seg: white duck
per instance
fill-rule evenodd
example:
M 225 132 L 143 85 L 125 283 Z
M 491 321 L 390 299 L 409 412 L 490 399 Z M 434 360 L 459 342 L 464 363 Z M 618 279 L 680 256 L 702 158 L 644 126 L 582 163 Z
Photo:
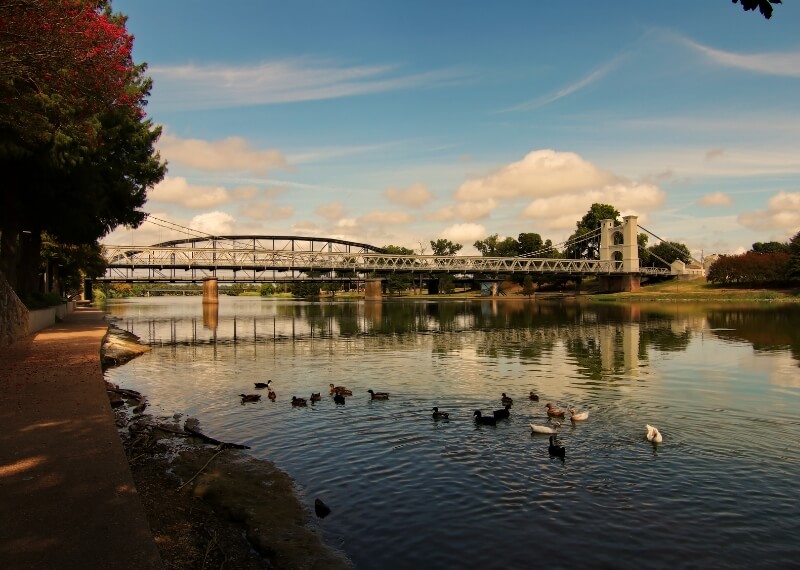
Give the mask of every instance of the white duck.
M 532 431 L 532 433 L 551 434 L 558 434 L 557 428 L 561 425 L 559 421 L 554 424 L 555 427 L 544 426 L 532 424 L 529 424 Z
M 581 421 L 588 420 L 589 416 L 589 412 L 587 411 L 577 412 L 571 408 L 567 411 L 569 411 L 571 415 L 570 419 L 574 422 L 575 421 Z
M 647 434 L 646 436 L 647 440 L 653 443 L 661 443 L 663 439 L 662 435 L 656 427 L 646 424 Z

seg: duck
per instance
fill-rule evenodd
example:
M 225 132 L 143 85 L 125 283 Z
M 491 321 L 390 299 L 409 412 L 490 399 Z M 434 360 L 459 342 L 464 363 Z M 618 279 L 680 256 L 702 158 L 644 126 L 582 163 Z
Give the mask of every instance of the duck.
M 509 405 L 513 404 L 513 400 L 512 398 L 507 396 L 506 393 L 502 393 L 501 398 L 501 403 L 505 405 Z
M 529 394 L 529 399 L 532 401 L 539 401 L 539 397 L 532 389 Z
M 241 399 L 242 403 L 251 402 L 256 402 L 260 400 L 261 399 L 261 395 L 255 394 L 240 394 Z
M 343 394 L 339 393 L 335 393 L 333 399 L 334 403 L 344 405 L 345 403 L 345 398 Z
M 447 412 L 439 411 L 438 407 L 433 407 L 432 409 L 433 413 L 432 415 L 433 419 L 447 419 L 449 418 L 449 414 Z
M 510 410 L 511 404 L 506 404 L 503 409 L 493 411 L 493 415 L 495 419 L 508 419 L 510 416 Z
M 557 445 L 555 442 L 556 435 L 551 435 L 549 439 L 549 444 L 548 451 L 550 455 L 555 457 L 559 457 L 563 460 L 565 457 L 565 447 Z
M 302 398 L 297 398 L 293 396 L 291 402 L 293 406 L 305 406 L 308 404 L 307 403 L 306 399 Z
M 554 427 L 531 424 L 529 424 L 531 429 L 532 433 L 549 434 L 556 434 L 558 433 L 557 429 L 561 426 L 560 422 L 555 422 Z
M 344 396 L 352 396 L 353 392 L 351 390 L 344 388 L 339 388 L 333 393 L 336 394 L 340 394 Z
M 339 391 L 347 390 L 346 387 L 342 386 L 336 386 L 332 383 L 329 384 L 330 389 L 330 393 L 333 394 Z
M 276 399 L 276 394 L 272 389 L 270 386 L 268 393 L 268 398 L 272 401 L 274 402 Z
M 554 408 L 551 403 L 547 403 L 545 407 L 547 408 L 547 415 L 551 417 L 564 417 L 565 413 L 562 409 Z
M 473 414 L 476 424 L 481 425 L 496 425 L 496 419 L 492 416 L 482 416 L 481 410 L 475 410 Z
M 312 392 L 309 399 L 310 399 L 311 402 L 321 401 L 321 394 L 319 393 L 314 393 Z
M 257 389 L 261 389 L 268 388 L 269 386 L 269 382 L 263 383 L 265 382 L 256 382 L 255 381 L 254 386 Z
M 383 392 L 375 392 L 371 389 L 370 388 L 367 392 L 371 394 L 371 399 L 374 400 L 385 400 L 389 399 L 389 393 Z
M 583 421 L 588 419 L 589 415 L 589 411 L 576 412 L 574 409 L 570 408 L 568 410 L 572 416 L 570 418 L 572 422 L 579 421 Z
M 662 435 L 656 427 L 646 424 L 646 428 L 647 432 L 646 436 L 647 440 L 653 443 L 662 443 L 663 439 Z

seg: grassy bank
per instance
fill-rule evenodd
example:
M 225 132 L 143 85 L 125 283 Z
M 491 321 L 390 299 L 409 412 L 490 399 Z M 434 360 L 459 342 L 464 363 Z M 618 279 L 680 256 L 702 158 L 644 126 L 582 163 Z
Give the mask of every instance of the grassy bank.
M 642 286 L 640 290 L 636 292 L 606 293 L 587 293 L 583 296 L 588 300 L 606 302 L 655 301 L 684 301 L 689 302 L 712 301 L 765 302 L 800 302 L 800 287 L 779 289 L 724 286 L 716 285 L 702 281 L 682 281 L 674 280 L 655 284 Z

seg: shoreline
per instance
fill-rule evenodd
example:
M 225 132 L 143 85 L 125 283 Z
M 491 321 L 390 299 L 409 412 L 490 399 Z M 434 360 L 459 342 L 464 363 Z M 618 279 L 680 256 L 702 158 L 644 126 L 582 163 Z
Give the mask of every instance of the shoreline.
M 147 401 L 145 396 L 107 383 L 107 392 L 112 403 L 117 428 L 134 482 L 139 493 L 165 568 L 182 569 L 225 565 L 242 570 L 268 568 L 350 569 L 354 566 L 344 553 L 325 543 L 318 529 L 314 527 L 312 515 L 300 498 L 293 479 L 269 461 L 256 458 L 228 444 L 210 444 L 189 432 L 198 430 L 197 421 L 180 415 L 157 418 L 143 412 Z M 137 337 L 126 332 L 122 334 L 111 333 L 106 337 L 115 338 L 113 366 L 127 361 L 143 352 Z M 104 339 L 103 348 L 110 344 Z

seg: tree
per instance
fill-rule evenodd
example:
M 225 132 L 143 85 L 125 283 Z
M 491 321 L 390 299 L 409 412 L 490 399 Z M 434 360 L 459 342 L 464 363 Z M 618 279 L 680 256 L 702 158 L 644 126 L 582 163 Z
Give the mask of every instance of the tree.
M 595 232 L 601 227 L 601 221 L 605 219 L 613 219 L 616 225 L 620 225 L 619 217 L 621 213 L 612 206 L 607 204 L 593 203 L 588 211 L 580 221 L 576 222 L 576 231 L 570 236 L 565 252 L 569 258 L 578 259 L 599 259 L 600 234 Z
M 781 4 L 783 0 L 731 0 L 735 4 L 741 2 L 742 8 L 746 11 L 754 11 L 757 7 L 765 19 L 771 19 L 773 8 L 772 4 Z
M 454 243 L 447 239 L 440 238 L 435 241 L 434 240 L 430 240 L 433 255 L 438 256 L 453 256 L 463 248 L 462 244 Z
M 523 294 L 529 297 L 535 293 L 534 281 L 531 275 L 527 274 L 524 279 L 523 286 L 522 290 Z
M 520 233 L 518 236 L 518 249 L 519 255 L 526 255 L 536 253 L 540 255 L 545 248 L 545 244 L 542 239 L 541 235 L 537 233 Z
M 680 260 L 688 264 L 693 259 L 689 250 L 685 245 L 677 242 L 669 241 L 663 241 L 646 249 L 648 254 L 647 259 L 655 267 L 668 267 L 676 260 Z
M 770 242 L 757 242 L 752 245 L 752 251 L 756 253 L 789 253 L 790 251 L 789 243 L 783 243 L 775 241 Z
M 414 250 L 402 246 L 388 245 L 384 245 L 382 249 L 386 252 L 385 253 L 397 255 L 414 255 Z
M 100 277 L 106 269 L 106 262 L 102 254 L 101 247 L 96 243 L 80 245 L 63 244 L 56 241 L 45 232 L 42 236 L 42 266 L 40 272 L 44 274 L 49 286 L 47 292 L 57 292 L 64 297 L 72 297 L 81 292 L 83 288 L 85 278 L 93 278 Z
M 163 178 L 166 167 L 153 147 L 162 130 L 145 119 L 144 107 L 152 85 L 143 65 L 135 65 L 131 59 L 132 37 L 125 30 L 125 17 L 111 12 L 106 0 L 65 1 L 57 0 L 0 0 L 0 167 L 4 173 L 6 188 L 0 199 L 0 268 L 18 292 L 37 290 L 42 230 L 61 243 L 75 245 L 92 245 L 119 225 L 139 226 L 147 215 L 141 211 L 147 190 Z
M 791 280 L 800 280 L 800 231 L 791 238 L 788 244 L 790 257 L 787 268 L 787 278 Z
M 438 280 L 439 292 L 446 294 L 452 294 L 455 290 L 455 285 L 454 280 L 452 276 L 448 274 L 443 274 Z
M 474 247 L 485 257 L 513 257 L 518 255 L 519 247 L 519 243 L 513 238 L 507 237 L 500 241 L 499 234 L 494 234 L 484 239 L 474 242 Z

